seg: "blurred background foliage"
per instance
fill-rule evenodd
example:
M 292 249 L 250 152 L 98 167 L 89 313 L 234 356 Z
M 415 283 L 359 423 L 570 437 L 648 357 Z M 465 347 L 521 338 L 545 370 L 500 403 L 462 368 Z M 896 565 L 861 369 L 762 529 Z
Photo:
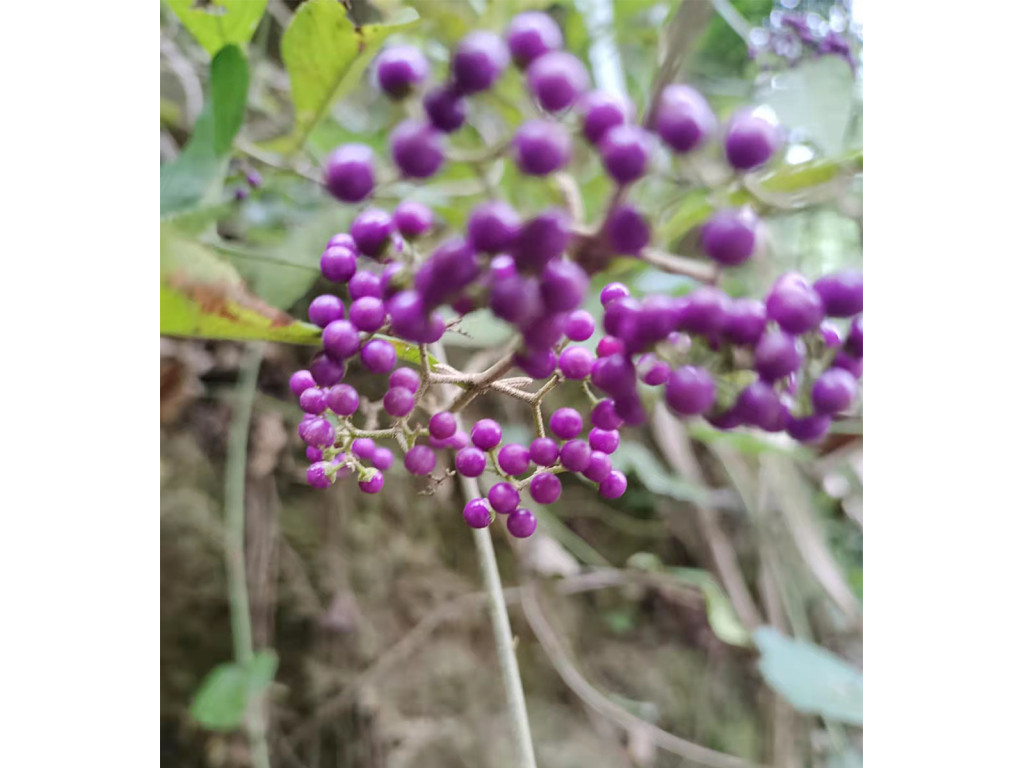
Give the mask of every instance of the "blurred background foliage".
M 607 1 L 355 0 L 337 7 L 366 33 L 363 47 L 336 41 L 328 60 L 351 69 L 301 141 L 297 141 L 293 84 L 282 43 L 301 3 L 290 0 L 166 0 L 161 9 L 161 219 L 162 763 L 177 766 L 243 766 L 253 762 L 238 714 L 258 698 L 265 710 L 274 766 L 512 766 L 511 741 L 471 537 L 459 514 L 463 501 L 450 483 L 429 496 L 398 472 L 378 497 L 361 495 L 348 483 L 322 493 L 307 487 L 288 375 L 306 363 L 317 333 L 302 321 L 310 298 L 330 288 L 319 278 L 318 258 L 329 235 L 345 230 L 355 211 L 330 199 L 314 182 L 321 159 L 340 142 L 361 141 L 386 157 L 387 130 L 406 113 L 372 88 L 364 70 L 385 41 L 421 45 L 442 78 L 450 46 L 473 27 L 500 30 L 511 16 L 527 7 L 548 11 L 564 29 L 568 48 L 590 64 L 598 85 L 618 77 L 641 112 L 658 77 L 671 62 L 674 80 L 694 83 L 722 116 L 748 102 L 770 103 L 790 131 L 791 145 L 749 196 L 767 215 L 767 254 L 730 274 L 723 287 L 735 295 L 761 295 L 778 274 L 793 267 L 812 277 L 861 262 L 860 72 L 840 56 L 790 55 L 752 43 L 781 33 L 784 13 L 802 12 L 846 35 L 859 58 L 859 31 L 846 4 L 763 0 Z M 681 424 L 660 409 L 647 428 L 627 430 L 617 460 L 631 484 L 620 500 L 604 501 L 583 485 L 567 482 L 560 501 L 542 510 L 540 534 L 519 547 L 495 530 L 540 766 L 668 766 L 692 764 L 659 747 L 656 731 L 606 718 L 563 675 L 567 663 L 602 697 L 658 729 L 749 761 L 776 766 L 860 765 L 862 537 L 860 420 L 841 421 L 825 445 L 810 449 L 770 435 L 719 432 L 702 423 Z M 224 662 L 233 656 L 223 549 L 225 471 L 244 346 L 223 337 L 272 339 L 261 356 L 245 462 L 246 559 L 256 660 L 244 676 Z M 493 188 L 529 212 L 562 200 L 555 186 L 524 178 L 500 159 L 487 174 L 453 162 L 425 187 L 388 182 L 380 190 L 384 204 L 411 197 L 431 204 L 449 227 L 461 227 L 470 207 Z M 651 215 L 667 251 L 693 254 L 694 227 L 715 202 L 703 188 L 682 188 L 670 173 L 647 177 L 631 194 Z M 452 143 L 461 152 L 494 145 L 522 118 L 523 86 L 509 73 Z M 508 332 L 478 311 L 445 338 L 453 365 L 469 367 L 488 359 Z M 607 274 L 635 290 L 686 293 L 692 282 L 629 260 L 617 260 Z M 594 158 L 581 152 L 572 169 L 590 221 L 601 214 L 610 189 Z M 519 403 L 487 399 L 470 415 L 500 418 L 510 441 L 531 422 Z M 539 580 L 542 615 L 524 613 L 515 585 Z M 582 393 L 566 388 L 550 406 L 585 404 Z M 373 397 L 382 384 L 355 371 L 353 384 Z M 227 303 L 239 319 L 227 325 L 207 309 Z M 263 178 L 254 189 L 245 180 L 254 170 Z

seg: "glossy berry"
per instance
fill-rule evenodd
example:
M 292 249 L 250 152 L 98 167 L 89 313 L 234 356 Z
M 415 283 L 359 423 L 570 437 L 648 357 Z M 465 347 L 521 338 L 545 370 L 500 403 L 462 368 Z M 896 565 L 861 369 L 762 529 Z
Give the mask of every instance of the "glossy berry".
M 463 93 L 475 93 L 490 88 L 509 64 L 509 52 L 504 41 L 492 33 L 480 30 L 471 32 L 460 41 L 452 58 L 451 67 L 452 80 L 457 89 Z
M 597 145 L 609 130 L 617 126 L 626 124 L 632 117 L 633 111 L 632 106 L 618 97 L 599 91 L 594 91 L 584 96 L 577 104 L 577 111 L 582 115 L 582 126 L 584 135 L 591 144 Z
M 423 53 L 417 48 L 410 46 L 393 46 L 384 50 L 378 57 L 376 65 L 376 76 L 377 82 L 382 91 L 392 98 L 401 99 L 408 95 L 414 87 L 423 82 L 429 74 L 429 64 Z
M 798 370 L 803 360 L 803 347 L 799 340 L 781 330 L 769 330 L 762 336 L 755 349 L 755 366 L 761 378 L 767 381 L 773 381 L 784 377 Z
M 317 385 L 321 387 L 329 387 L 339 383 L 345 372 L 345 367 L 343 363 L 336 362 L 328 357 L 326 353 L 321 352 L 314 355 L 310 363 L 309 369 Z
M 611 458 L 605 453 L 600 451 L 592 450 L 588 464 L 583 471 L 583 476 L 594 482 L 600 483 L 610 474 L 613 469 Z
M 510 513 L 506 519 L 506 526 L 510 534 L 517 538 L 527 538 L 533 534 L 537 527 L 537 520 L 534 514 L 530 510 L 523 508 L 518 508 Z
M 349 295 L 354 300 L 365 297 L 371 297 L 377 299 L 382 298 L 382 292 L 380 278 L 372 272 L 364 270 L 353 274 L 348 282 Z
M 541 56 L 531 63 L 527 71 L 527 87 L 537 100 L 543 109 L 549 112 L 559 112 L 567 108 L 577 101 L 589 85 L 589 76 L 586 68 L 580 60 L 571 54 L 563 51 L 552 51 Z
M 598 342 L 597 349 L 597 357 L 602 358 L 623 353 L 625 349 L 623 342 L 619 339 L 613 336 L 605 336 Z
M 574 380 L 584 380 L 589 374 L 594 361 L 594 356 L 589 350 L 581 346 L 568 346 L 561 354 L 559 358 L 559 368 L 567 379 Z
M 447 133 L 454 132 L 463 125 L 467 117 L 468 107 L 467 101 L 454 89 L 448 86 L 439 86 L 429 91 L 424 97 L 423 102 L 424 109 L 430 122 L 437 130 Z
M 351 305 L 349 315 L 350 322 L 361 331 L 374 332 L 382 327 L 386 319 L 386 312 L 383 302 L 377 298 L 367 296 L 356 299 Z
M 486 467 L 487 459 L 486 454 L 478 448 L 472 447 L 464 447 L 456 453 L 455 464 L 456 471 L 463 476 L 472 478 L 480 476 Z
M 354 251 L 356 250 L 355 240 L 346 232 L 342 233 L 337 233 L 330 238 L 325 248 L 325 250 L 335 247 L 342 247 Z
M 619 282 L 613 282 L 606 285 L 602 290 L 600 294 L 601 305 L 606 307 L 612 302 L 630 296 L 630 292 L 627 286 Z
M 545 267 L 540 277 L 541 296 L 548 312 L 569 312 L 579 307 L 586 295 L 590 281 L 588 275 L 576 262 L 565 259 L 553 259 Z M 562 336 L 560 327 L 558 337 Z M 561 325 L 564 329 L 564 318 Z
M 579 342 L 585 341 L 593 335 L 595 328 L 595 322 L 593 316 L 585 310 L 580 309 L 570 312 L 565 321 L 564 332 L 568 339 Z
M 560 479 L 555 475 L 547 472 L 542 472 L 533 476 L 530 482 L 530 495 L 537 503 L 544 504 L 551 504 L 558 500 L 562 491 Z
M 358 486 L 363 493 L 375 494 L 381 491 L 384 485 L 384 474 L 378 469 L 372 469 L 368 480 L 358 482 Z
M 592 449 L 610 455 L 616 451 L 620 443 L 620 433 L 616 430 L 606 430 L 598 428 L 594 428 L 589 432 L 588 439 L 589 444 Z
M 340 246 L 333 246 L 325 250 L 321 256 L 320 263 L 320 269 L 325 278 L 333 282 L 340 283 L 348 282 L 356 272 L 357 266 L 357 258 L 355 253 L 352 249 Z
M 455 416 L 449 412 L 445 411 L 436 413 L 430 418 L 428 428 L 430 435 L 435 438 L 441 440 L 449 438 L 455 434 L 457 426 Z
M 314 298 L 309 307 L 308 314 L 310 321 L 321 328 L 325 328 L 331 322 L 344 318 L 345 310 L 342 300 L 334 295 L 326 294 Z
M 726 209 L 715 212 L 701 228 L 701 247 L 710 258 L 725 266 L 736 266 L 748 260 L 755 251 L 757 240 L 758 219 L 751 209 Z
M 763 302 L 753 299 L 741 298 L 733 300 L 727 304 L 722 331 L 723 336 L 734 343 L 744 345 L 752 345 L 757 343 L 766 328 L 767 320 L 766 308 Z
M 407 239 L 415 239 L 429 232 L 433 225 L 433 211 L 426 205 L 416 201 L 404 201 L 395 208 L 393 219 L 394 226 L 401 235 Z
M 609 129 L 601 140 L 599 148 L 606 171 L 621 186 L 639 179 L 646 170 L 651 152 L 650 137 L 642 128 L 631 125 L 620 125 Z
M 813 384 L 811 392 L 811 398 L 816 414 L 833 415 L 847 409 L 854 400 L 857 390 L 857 382 L 855 377 L 848 371 L 841 368 L 831 368 L 823 373 Z
M 304 441 L 309 445 L 320 448 L 332 446 L 336 436 L 334 427 L 325 419 L 321 417 L 316 417 L 307 423 L 303 436 Z
M 753 110 L 742 109 L 733 116 L 726 127 L 725 144 L 725 154 L 730 165 L 739 170 L 751 170 L 765 164 L 772 156 L 780 144 L 781 138 L 779 127 L 773 120 Z
M 484 451 L 488 451 L 496 447 L 501 441 L 502 431 L 500 425 L 495 421 L 491 419 L 482 419 L 474 424 L 471 430 L 471 440 L 475 446 Z
M 735 409 L 742 420 L 747 424 L 771 431 L 781 422 L 784 427 L 784 406 L 778 394 L 771 385 L 763 381 L 758 380 L 745 387 L 738 396 L 735 405 Z
M 520 170 L 527 175 L 543 176 L 567 166 L 570 159 L 572 146 L 571 139 L 567 131 L 561 124 L 546 120 L 535 119 L 523 122 L 516 132 L 512 141 L 513 157 Z
M 331 358 L 340 361 L 352 356 L 359 350 L 360 340 L 358 329 L 348 320 L 335 320 L 324 329 L 321 340 L 326 352 Z
M 304 412 L 319 415 L 327 408 L 327 399 L 324 390 L 315 387 L 311 387 L 302 392 L 299 398 L 299 403 L 300 407 Z
M 393 417 L 400 418 L 408 415 L 413 409 L 415 405 L 415 396 L 413 392 L 403 387 L 395 387 L 387 390 L 382 401 L 385 411 Z
M 518 505 L 520 501 L 520 495 L 515 486 L 508 482 L 503 481 L 495 484 L 489 490 L 487 496 L 489 502 L 494 511 L 501 514 L 507 514 L 513 511 Z
M 376 448 L 374 441 L 370 438 L 357 438 L 352 442 L 351 449 L 353 455 L 362 460 L 367 461 L 371 461 Z
M 834 317 L 851 317 L 863 311 L 863 273 L 856 270 L 844 270 L 821 278 L 814 283 L 813 288 L 821 299 L 827 316 Z
M 671 84 L 664 88 L 658 101 L 655 119 L 655 129 L 663 141 L 676 152 L 690 152 L 702 144 L 716 129 L 716 119 L 714 113 L 702 95 L 689 85 Z
M 394 455 L 392 451 L 384 447 L 377 447 L 374 451 L 370 460 L 374 467 L 382 471 L 387 471 L 393 465 Z
M 390 236 L 393 230 L 393 222 L 391 214 L 379 208 L 370 208 L 358 214 L 353 221 L 351 227 L 351 234 L 360 253 L 372 258 L 378 257 L 388 245 Z
M 559 447 L 557 442 L 550 438 L 536 438 L 531 443 L 529 450 L 529 456 L 532 462 L 540 466 L 552 466 L 559 460 Z
M 681 300 L 678 313 L 678 326 L 680 330 L 708 336 L 718 333 L 725 323 L 730 298 L 723 292 L 716 288 L 705 286 L 696 289 Z
M 421 445 L 417 445 L 410 448 L 404 459 L 404 463 L 406 470 L 415 475 L 427 475 L 434 470 L 436 463 L 436 454 L 427 446 Z
M 308 484 L 314 487 L 323 489 L 331 486 L 331 480 L 327 473 L 329 466 L 328 462 L 318 461 L 307 468 L 306 476 Z
M 567 469 L 574 472 L 581 472 L 585 470 L 589 464 L 592 450 L 585 440 L 579 439 L 573 439 L 565 443 L 560 450 L 560 459 L 563 466 Z
M 397 355 L 394 346 L 386 341 L 379 339 L 374 339 L 367 342 L 361 350 L 360 357 L 363 364 L 371 373 L 386 373 L 394 367 L 397 359 Z
M 486 528 L 491 522 L 491 512 L 486 501 L 481 498 L 475 498 L 466 503 L 464 507 L 463 514 L 464 520 L 470 527 L 478 529 Z
M 310 371 L 302 369 L 297 371 L 290 376 L 289 385 L 290 389 L 295 396 L 299 396 L 307 389 L 314 386 L 316 384 Z
M 773 285 L 766 299 L 767 318 L 775 321 L 786 332 L 798 335 L 818 327 L 824 317 L 824 307 L 821 298 L 802 276 L 795 273 L 787 273 L 779 278 Z
M 634 208 L 628 205 L 620 205 L 610 215 L 608 221 L 608 234 L 609 242 L 616 253 L 632 255 L 639 255 L 643 248 L 647 246 L 650 240 L 650 230 L 645 218 Z
M 598 402 L 591 411 L 591 422 L 596 428 L 607 430 L 614 430 L 619 428 L 624 423 L 622 418 L 617 415 L 615 411 L 614 402 L 610 399 L 605 399 Z
M 356 390 L 351 386 L 347 384 L 338 384 L 327 390 L 326 401 L 327 407 L 335 413 L 341 416 L 349 416 L 357 411 L 359 404 L 359 396 Z
M 509 475 L 520 475 L 526 472 L 529 467 L 529 453 L 527 448 L 519 444 L 511 443 L 502 447 L 498 453 L 498 464 L 502 471 Z
M 360 202 L 368 197 L 374 188 L 374 158 L 372 149 L 364 144 L 346 144 L 337 148 L 328 156 L 324 169 L 324 183 L 329 192 L 336 198 L 343 202 L 352 203 Z
M 407 367 L 399 367 L 390 374 L 388 381 L 390 387 L 403 387 L 413 392 L 418 390 L 420 383 L 420 378 L 418 373 L 412 369 Z
M 715 398 L 715 381 L 705 369 L 691 366 L 684 366 L 673 371 L 665 385 L 665 399 L 668 406 L 678 414 L 685 416 L 701 414 L 712 408 Z
M 437 131 L 432 125 L 413 119 L 407 119 L 396 126 L 389 135 L 392 158 L 395 164 L 405 176 L 420 179 L 430 177 L 438 171 L 444 162 L 443 134 Z
M 506 40 L 512 59 L 518 67 L 525 68 L 538 58 L 549 52 L 561 49 L 563 45 L 563 36 L 558 26 L 550 16 L 541 12 L 529 11 L 517 15 L 510 22 L 506 30 Z
M 641 379 L 644 383 L 650 386 L 659 386 L 664 384 L 668 379 L 672 367 L 666 362 L 657 358 L 652 355 L 644 355 L 638 363 L 637 369 Z
M 627 487 L 627 480 L 625 476 L 621 471 L 613 470 L 599 484 L 598 491 L 601 496 L 608 499 L 613 499 L 621 497 L 624 494 Z
M 550 424 L 552 433 L 557 437 L 561 439 L 566 440 L 573 438 L 580 434 L 582 427 L 582 418 L 579 412 L 572 408 L 564 407 L 555 411 L 550 418 Z
M 518 237 L 521 221 L 518 213 L 509 205 L 501 201 L 488 201 L 479 205 L 471 212 L 467 224 L 467 241 L 474 250 L 491 253 L 498 253 L 512 246 Z
M 635 370 L 630 360 L 622 354 L 615 354 L 597 359 L 591 370 L 591 382 L 600 389 L 617 398 L 635 392 L 636 387 Z
M 804 443 L 810 443 L 818 441 L 826 435 L 831 424 L 831 418 L 826 415 L 814 415 L 807 417 L 796 417 L 791 415 L 787 418 L 786 427 L 786 432 L 797 441 Z

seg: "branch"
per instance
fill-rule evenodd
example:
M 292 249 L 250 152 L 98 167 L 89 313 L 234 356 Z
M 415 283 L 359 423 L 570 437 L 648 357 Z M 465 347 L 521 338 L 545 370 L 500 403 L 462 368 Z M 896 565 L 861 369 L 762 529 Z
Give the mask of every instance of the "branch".
M 716 282 L 719 272 L 718 266 L 712 263 L 675 255 L 654 248 L 648 247 L 641 252 L 640 259 L 665 272 L 686 276 L 711 285 Z

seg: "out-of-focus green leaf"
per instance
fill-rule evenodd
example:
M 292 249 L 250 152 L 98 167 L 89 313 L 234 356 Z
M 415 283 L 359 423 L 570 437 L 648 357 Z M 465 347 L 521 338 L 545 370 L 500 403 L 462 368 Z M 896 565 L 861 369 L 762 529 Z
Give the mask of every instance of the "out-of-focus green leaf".
M 249 664 L 244 666 L 235 662 L 223 663 L 214 668 L 204 679 L 192 702 L 190 713 L 197 723 L 210 730 L 229 731 L 241 725 L 249 703 L 260 696 L 272 682 L 278 665 L 277 655 L 271 650 L 264 650 L 254 655 Z
M 248 64 L 242 51 L 236 45 L 228 45 L 217 53 L 210 65 L 211 94 L 195 124 L 190 139 L 181 153 L 174 161 L 161 166 L 160 190 L 161 196 L 161 216 L 181 212 L 212 203 L 218 195 L 227 164 L 232 142 L 243 120 L 249 79 Z
M 754 631 L 754 640 L 761 653 L 759 668 L 767 683 L 801 713 L 816 715 L 855 725 L 863 725 L 863 674 L 846 661 L 819 646 L 785 637 L 771 627 L 761 627 Z
M 624 472 L 630 472 L 637 476 L 643 485 L 652 492 L 679 500 L 701 504 L 710 502 L 706 489 L 688 482 L 668 471 L 647 447 L 634 441 L 623 441 L 615 455 L 616 467 Z
M 251 39 L 265 10 L 267 0 L 206 0 L 202 2 L 195 0 L 166 0 L 169 6 L 179 18 L 182 23 L 209 54 L 213 57 L 224 45 L 235 44 L 243 46 Z
M 282 38 L 281 56 L 290 77 L 292 97 L 295 108 L 295 126 L 291 135 L 283 142 L 275 143 L 274 148 L 286 153 L 294 151 L 302 145 L 313 126 L 325 115 L 333 103 L 355 87 L 361 75 L 388 35 L 411 26 L 419 20 L 418 14 L 411 8 L 405 9 L 388 23 L 356 27 L 348 17 L 344 5 L 336 0 L 307 0 L 296 12 Z
M 497 319 L 487 309 L 469 313 L 462 317 L 459 326 L 459 332 L 452 332 L 445 339 L 446 345 L 452 347 L 462 347 L 479 348 L 500 346 L 510 339 L 512 332 L 507 324 Z
M 720 430 L 704 422 L 693 422 L 687 425 L 688 432 L 692 438 L 706 444 L 712 444 L 719 442 L 727 444 L 740 453 L 747 455 L 759 455 L 769 453 L 777 453 L 804 458 L 808 458 L 812 455 L 807 449 L 792 441 L 777 441 L 747 432 Z

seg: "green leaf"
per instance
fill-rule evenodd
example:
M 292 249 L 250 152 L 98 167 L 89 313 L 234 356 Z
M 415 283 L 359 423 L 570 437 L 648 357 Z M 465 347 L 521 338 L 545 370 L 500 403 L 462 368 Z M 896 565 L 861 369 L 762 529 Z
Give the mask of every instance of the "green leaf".
M 355 87 L 363 71 L 389 34 L 410 27 L 418 21 L 418 14 L 411 8 L 404 9 L 389 23 L 356 27 L 348 17 L 343 4 L 335 0 L 307 0 L 296 12 L 281 41 L 281 56 L 289 75 L 295 112 L 295 128 L 280 148 L 286 153 L 301 147 L 310 131 L 336 101 Z
M 190 713 L 197 723 L 210 730 L 229 731 L 240 726 L 250 702 L 260 697 L 273 680 L 278 664 L 277 655 L 271 649 L 256 653 L 247 666 L 232 662 L 220 664 L 205 677 L 191 704 Z
M 653 493 L 684 501 L 702 504 L 709 503 L 708 493 L 706 489 L 688 482 L 668 471 L 651 451 L 644 445 L 631 441 L 623 441 L 615 455 L 616 467 L 624 472 L 630 472 L 638 477 L 642 484 Z
M 210 206 L 216 201 L 227 165 L 233 139 L 241 125 L 244 115 L 249 76 L 246 58 L 237 46 L 231 45 L 222 49 L 210 64 L 211 94 L 193 128 L 192 135 L 180 155 L 172 162 L 161 166 L 160 190 L 161 196 L 161 216 L 178 213 L 202 206 Z
M 161 334 L 190 337 L 247 340 L 254 339 L 313 345 L 319 344 L 320 329 L 313 325 L 295 320 L 285 313 L 268 305 L 250 293 L 233 267 L 220 259 L 203 244 L 186 238 L 166 224 L 161 231 Z
M 761 653 L 759 668 L 767 683 L 796 709 L 804 714 L 813 714 L 854 725 L 863 725 L 863 674 L 846 661 L 819 646 L 785 637 L 771 627 L 761 627 L 754 631 L 754 640 Z
M 265 10 L 267 0 L 167 0 L 168 4 L 183 24 L 208 53 L 213 56 L 225 45 L 233 44 L 244 45 L 251 39 Z

